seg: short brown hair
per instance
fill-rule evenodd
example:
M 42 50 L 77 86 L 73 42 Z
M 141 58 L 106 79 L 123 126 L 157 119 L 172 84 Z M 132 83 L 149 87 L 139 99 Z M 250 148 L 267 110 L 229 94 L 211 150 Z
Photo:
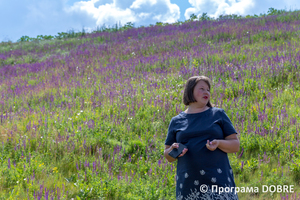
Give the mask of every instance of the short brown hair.
M 205 76 L 193 76 L 188 79 L 185 85 L 183 97 L 183 102 L 185 105 L 189 105 L 191 103 L 196 102 L 193 92 L 196 85 L 199 81 L 204 81 L 209 87 L 210 90 L 211 86 L 210 82 L 211 82 L 209 78 Z M 212 107 L 212 105 L 209 100 L 207 104 L 208 107 Z

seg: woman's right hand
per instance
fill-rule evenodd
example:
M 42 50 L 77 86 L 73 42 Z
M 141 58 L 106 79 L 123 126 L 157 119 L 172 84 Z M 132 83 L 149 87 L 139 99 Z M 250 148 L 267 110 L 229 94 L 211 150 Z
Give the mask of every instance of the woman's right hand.
M 168 155 L 174 148 L 178 148 L 179 146 L 179 144 L 178 143 L 174 143 L 170 146 L 171 145 L 165 145 L 164 155 L 169 162 L 177 161 L 176 160 L 176 159 L 172 157 L 169 155 Z M 185 148 L 184 148 L 183 152 L 177 157 L 179 157 L 183 156 L 187 151 L 189 149 Z
M 171 150 L 170 150 L 171 152 L 173 148 L 178 148 L 179 147 L 179 143 L 173 143 L 171 146 Z M 187 148 L 184 148 L 182 152 L 178 157 L 182 157 L 188 150 Z

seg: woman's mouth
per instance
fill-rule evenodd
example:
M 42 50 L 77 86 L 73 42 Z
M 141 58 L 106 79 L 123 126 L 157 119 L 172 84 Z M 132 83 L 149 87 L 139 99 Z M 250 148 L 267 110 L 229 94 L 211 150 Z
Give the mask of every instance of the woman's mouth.
M 205 96 L 202 98 L 207 99 L 208 99 L 208 96 Z

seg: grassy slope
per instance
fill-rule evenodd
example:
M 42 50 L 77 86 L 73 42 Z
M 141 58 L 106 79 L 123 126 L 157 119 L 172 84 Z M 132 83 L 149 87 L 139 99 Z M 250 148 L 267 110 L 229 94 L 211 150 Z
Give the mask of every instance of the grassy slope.
M 189 76 L 201 74 L 209 76 L 213 80 L 212 102 L 226 111 L 239 133 L 242 148 L 240 153 L 229 155 L 237 186 L 242 187 L 260 187 L 264 185 L 294 184 L 296 193 L 300 192 L 299 124 L 300 85 L 299 62 L 299 12 L 294 12 L 283 15 L 264 18 L 221 21 L 190 22 L 180 26 L 172 25 L 133 29 L 117 33 L 98 33 L 75 39 L 50 41 L 35 43 L 1 44 L 0 50 L 3 58 L 0 62 L 1 97 L 0 101 L 1 119 L 0 137 L 2 141 L 0 169 L 0 199 L 23 199 L 46 196 L 64 199 L 79 197 L 83 199 L 89 198 L 124 199 L 174 199 L 176 163 L 168 164 L 162 155 L 168 124 L 171 118 L 184 109 L 181 100 L 183 85 Z M 240 199 L 280 199 L 281 194 L 261 193 L 255 194 L 240 194 Z

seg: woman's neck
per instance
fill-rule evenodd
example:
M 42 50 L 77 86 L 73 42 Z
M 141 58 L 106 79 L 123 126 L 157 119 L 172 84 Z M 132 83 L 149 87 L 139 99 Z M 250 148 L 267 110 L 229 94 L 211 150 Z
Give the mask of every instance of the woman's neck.
M 190 104 L 187 110 L 185 110 L 185 113 L 197 113 L 205 111 L 208 109 L 209 109 L 209 107 L 205 105 L 204 107 L 199 107 L 191 105 Z

